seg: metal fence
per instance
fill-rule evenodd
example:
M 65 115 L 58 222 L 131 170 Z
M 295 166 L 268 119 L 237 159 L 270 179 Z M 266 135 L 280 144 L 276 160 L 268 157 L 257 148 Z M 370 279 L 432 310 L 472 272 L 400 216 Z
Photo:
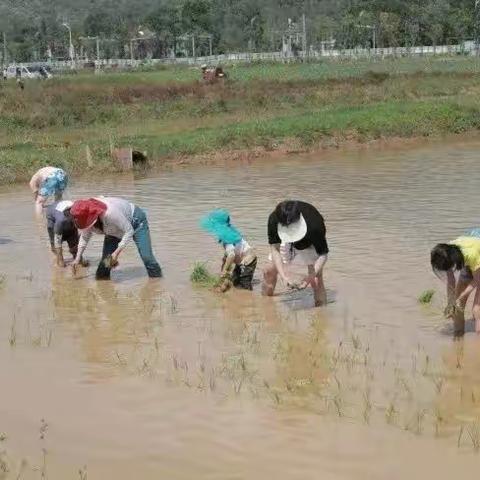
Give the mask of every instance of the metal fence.
M 59 61 L 47 62 L 53 70 L 62 70 L 87 68 L 104 69 L 126 69 L 162 65 L 200 65 L 205 64 L 212 65 L 236 63 L 267 62 L 292 62 L 305 60 L 336 59 L 355 59 L 418 56 L 451 55 L 478 55 L 478 49 L 474 42 L 466 42 L 456 45 L 401 47 L 367 49 L 361 48 L 340 50 L 336 49 L 314 50 L 306 52 L 299 51 L 297 55 L 280 52 L 244 53 L 235 53 L 198 57 L 187 57 L 152 59 L 111 59 L 89 60 Z M 33 64 L 22 63 L 26 66 Z

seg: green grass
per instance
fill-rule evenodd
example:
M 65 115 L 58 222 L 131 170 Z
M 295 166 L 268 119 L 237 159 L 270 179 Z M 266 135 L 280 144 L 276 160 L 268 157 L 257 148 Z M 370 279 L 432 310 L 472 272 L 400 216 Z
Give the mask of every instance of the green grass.
M 19 91 L 13 82 L 0 86 L 0 182 L 7 183 L 27 179 L 37 167 L 47 164 L 58 165 L 75 174 L 87 171 L 85 149 L 88 144 L 92 153 L 95 172 L 109 172 L 115 169 L 109 154 L 110 145 L 128 146 L 147 151 L 152 162 L 161 162 L 167 158 L 262 147 L 268 150 L 286 144 L 302 149 L 313 149 L 347 139 L 362 142 L 377 138 L 427 136 L 464 132 L 480 128 L 480 62 L 475 58 L 456 57 L 452 58 L 424 58 L 377 61 L 348 61 L 293 64 L 258 64 L 228 67 L 229 80 L 224 86 L 203 84 L 198 81 L 199 70 L 189 67 L 172 67 L 150 72 L 118 73 L 95 75 L 80 74 L 44 82 L 28 82 L 24 92 Z

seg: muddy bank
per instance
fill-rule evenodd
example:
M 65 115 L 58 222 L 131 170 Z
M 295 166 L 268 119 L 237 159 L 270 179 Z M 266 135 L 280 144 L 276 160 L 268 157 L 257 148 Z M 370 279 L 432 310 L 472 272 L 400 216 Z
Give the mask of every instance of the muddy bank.
M 145 177 L 168 169 L 193 167 L 201 165 L 215 165 L 234 164 L 241 162 L 269 161 L 273 162 L 297 155 L 317 155 L 318 160 L 324 155 L 331 156 L 332 152 L 345 153 L 364 150 L 373 152 L 409 150 L 430 145 L 449 145 L 457 143 L 474 142 L 480 139 L 480 132 L 476 129 L 467 133 L 439 135 L 403 137 L 398 136 L 374 138 L 366 138 L 355 132 L 346 135 L 330 136 L 307 146 L 300 140 L 293 138 L 280 142 L 271 141 L 268 145 L 239 149 L 221 149 L 205 153 L 190 155 L 180 153 L 161 157 L 148 157 L 148 163 L 135 166 L 134 171 Z M 125 172 L 120 172 L 110 156 L 104 154 L 102 160 L 97 156 L 92 166 L 85 165 L 84 152 L 82 147 L 81 156 L 76 160 L 63 167 L 71 174 L 80 179 L 96 178 L 99 174 L 106 175 Z M 19 170 L 7 165 L 0 165 L 0 185 L 6 186 L 10 184 L 20 183 L 28 181 L 36 169 L 30 166 Z M 59 165 L 53 161 L 49 164 Z

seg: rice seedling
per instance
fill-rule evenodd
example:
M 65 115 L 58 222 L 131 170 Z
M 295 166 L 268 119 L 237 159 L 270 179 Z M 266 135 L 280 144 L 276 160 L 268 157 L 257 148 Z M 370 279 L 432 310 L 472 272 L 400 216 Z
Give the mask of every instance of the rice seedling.
M 389 425 L 393 425 L 398 412 L 397 412 L 394 401 L 391 401 L 387 408 L 385 412 L 385 416 L 386 422 Z
M 418 299 L 419 303 L 424 304 L 430 304 L 434 296 L 435 292 L 435 290 L 428 289 L 430 290 L 426 290 L 419 295 Z
M 470 440 L 473 448 L 477 454 L 480 450 L 480 422 L 476 421 L 469 424 L 462 424 L 460 429 L 458 438 L 457 443 L 458 448 L 460 448 L 462 439 L 466 431 Z
M 84 466 L 78 470 L 79 478 L 81 480 L 87 480 L 87 466 Z
M 195 262 L 190 278 L 191 282 L 199 286 L 210 288 L 216 287 L 219 283 L 220 279 L 219 277 L 211 274 L 208 270 L 205 263 L 199 262 Z
M 340 395 L 341 394 L 338 394 L 334 396 L 332 400 L 333 405 L 335 406 L 336 412 L 339 418 L 343 417 L 343 401 Z
M 370 388 L 368 387 L 365 392 L 364 395 L 364 399 L 363 418 L 365 423 L 368 424 L 370 423 L 370 418 L 372 409 L 371 394 Z

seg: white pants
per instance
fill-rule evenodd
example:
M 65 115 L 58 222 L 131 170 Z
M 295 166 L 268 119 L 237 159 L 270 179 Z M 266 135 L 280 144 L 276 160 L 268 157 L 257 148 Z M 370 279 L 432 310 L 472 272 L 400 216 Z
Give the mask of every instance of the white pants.
M 298 250 L 294 248 L 292 244 L 286 243 L 288 244 L 281 244 L 280 249 L 280 253 L 282 260 L 283 264 L 290 265 L 296 265 L 303 266 L 314 265 L 320 256 L 315 249 L 313 245 L 303 250 Z M 272 256 L 270 253 L 269 257 L 269 261 L 272 261 Z

